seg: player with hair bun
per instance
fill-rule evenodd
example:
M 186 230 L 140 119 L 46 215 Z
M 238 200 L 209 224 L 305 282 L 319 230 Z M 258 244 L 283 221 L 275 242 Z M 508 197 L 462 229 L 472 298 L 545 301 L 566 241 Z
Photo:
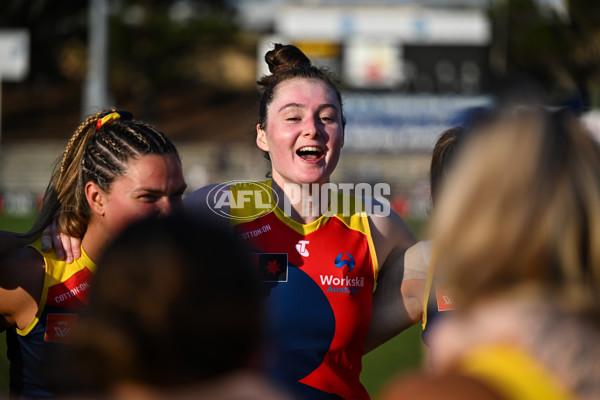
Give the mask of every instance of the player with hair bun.
M 270 201 L 267 208 L 260 202 L 245 202 L 243 208 L 231 204 L 225 213 L 230 226 L 258 254 L 259 266 L 268 294 L 266 300 L 270 350 L 266 368 L 274 379 L 300 399 L 368 399 L 369 395 L 360 381 L 361 359 L 365 353 L 421 319 L 426 271 L 412 271 L 404 265 L 404 251 L 416 241 L 400 216 L 393 211 L 385 215 L 369 213 L 365 199 L 340 192 L 324 192 L 330 195 L 324 202 L 330 209 L 306 213 L 315 192 L 323 193 L 338 162 L 344 142 L 345 119 L 341 94 L 332 75 L 326 70 L 315 67 L 302 51 L 293 45 L 276 44 L 264 57 L 271 73 L 258 80 L 262 93 L 259 103 L 256 142 L 271 164 L 268 181 L 210 186 L 198 190 L 184 199 L 187 212 L 214 207 L 215 191 L 230 193 L 235 198 L 247 191 L 266 192 Z M 350 204 L 348 208 L 332 209 L 335 205 Z

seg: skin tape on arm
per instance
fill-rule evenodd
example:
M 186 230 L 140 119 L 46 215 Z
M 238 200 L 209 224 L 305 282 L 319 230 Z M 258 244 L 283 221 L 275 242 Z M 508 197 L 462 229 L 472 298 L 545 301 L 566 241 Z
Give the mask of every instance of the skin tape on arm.
M 424 242 L 420 242 L 414 245 L 407 250 L 405 256 L 403 280 L 418 279 L 426 280 L 427 278 L 430 261 L 431 247 L 431 241 L 426 241 Z

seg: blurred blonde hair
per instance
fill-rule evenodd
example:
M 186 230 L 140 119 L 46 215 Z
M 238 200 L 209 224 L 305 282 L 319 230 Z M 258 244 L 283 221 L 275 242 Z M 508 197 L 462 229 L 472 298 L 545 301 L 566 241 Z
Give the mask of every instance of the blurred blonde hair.
M 596 304 L 600 285 L 600 152 L 597 144 L 574 116 L 565 112 L 549 113 L 540 109 L 519 109 L 502 116 L 495 122 L 473 134 L 465 145 L 464 152 L 446 181 L 432 218 L 432 232 L 441 283 L 453 294 L 456 307 L 460 309 L 484 297 L 503 293 L 521 286 L 534 286 L 571 299 L 573 293 L 588 304 Z

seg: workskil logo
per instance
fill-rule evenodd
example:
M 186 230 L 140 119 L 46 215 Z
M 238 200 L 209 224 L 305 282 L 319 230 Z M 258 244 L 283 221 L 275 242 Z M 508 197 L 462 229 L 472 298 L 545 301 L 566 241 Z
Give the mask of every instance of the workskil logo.
M 354 268 L 355 264 L 355 262 L 354 258 L 350 254 L 346 252 L 348 259 L 342 259 L 342 258 L 344 254 L 343 252 L 339 254 L 338 254 L 336 258 L 334 263 L 337 268 L 342 268 L 346 265 L 348 267 L 348 271 L 350 271 Z
M 271 189 L 269 185 L 263 182 L 236 180 L 216 185 L 208 192 L 206 200 L 209 208 L 216 214 L 223 217 L 239 220 L 252 220 L 260 216 L 271 212 L 276 206 L 278 202 L 277 195 Z M 235 191 L 230 189 L 235 186 Z
M 327 286 L 326 293 L 337 293 L 356 294 L 360 293 L 360 289 L 364 287 L 365 283 L 364 281 L 365 277 L 356 277 L 352 278 L 347 276 L 340 277 L 332 275 L 320 275 L 320 282 L 322 286 Z

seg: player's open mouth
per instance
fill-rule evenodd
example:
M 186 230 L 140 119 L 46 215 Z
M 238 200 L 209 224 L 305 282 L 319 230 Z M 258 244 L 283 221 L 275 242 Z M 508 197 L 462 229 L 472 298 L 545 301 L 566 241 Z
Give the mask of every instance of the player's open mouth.
M 320 159 L 323 156 L 324 152 L 320 147 L 312 146 L 306 146 L 301 148 L 296 151 L 296 154 L 303 159 L 308 161 L 312 161 Z

